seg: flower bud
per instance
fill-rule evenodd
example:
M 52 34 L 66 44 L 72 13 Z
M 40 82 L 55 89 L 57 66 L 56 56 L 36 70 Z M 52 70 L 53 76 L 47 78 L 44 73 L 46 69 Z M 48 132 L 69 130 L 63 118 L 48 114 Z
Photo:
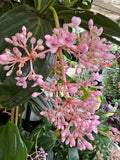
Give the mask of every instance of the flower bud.
M 4 53 L 3 55 L 0 55 L 0 64 L 5 65 L 3 64 L 7 64 L 9 59 L 8 56 L 7 57 Z
M 30 44 L 35 44 L 36 40 L 36 38 L 32 37 L 30 41 L 32 43 Z
M 5 38 L 5 41 L 9 43 L 10 43 L 14 42 L 9 38 Z
M 17 76 L 21 76 L 22 75 L 22 71 L 20 70 L 19 69 L 16 73 Z
M 93 27 L 93 21 L 94 20 L 90 19 L 88 25 L 89 25 L 89 29 L 92 29 Z
M 72 23 L 77 26 L 79 26 L 80 22 L 81 24 L 81 19 L 78 17 L 73 17 L 72 19 Z

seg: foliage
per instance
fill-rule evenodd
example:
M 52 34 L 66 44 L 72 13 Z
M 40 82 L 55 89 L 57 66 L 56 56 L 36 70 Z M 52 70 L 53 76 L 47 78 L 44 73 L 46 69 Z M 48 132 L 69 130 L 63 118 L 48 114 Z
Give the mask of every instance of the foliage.
M 19 160 L 23 159 L 26 160 L 27 158 L 27 150 L 25 145 L 23 141 L 20 136 L 20 134 L 16 125 L 11 122 L 7 122 L 9 123 L 5 125 L 5 126 L 0 129 L 0 143 L 1 141 L 0 146 L 0 160 L 6 159 L 7 160 L 15 160 L 13 159 Z
M 113 103 L 118 102 L 119 104 L 119 99 L 120 95 L 119 86 L 118 88 L 120 81 L 120 65 L 115 61 L 113 61 L 113 66 L 109 67 L 107 67 L 105 71 L 103 73 L 103 79 L 102 81 L 104 89 L 103 90 L 103 94 L 107 99 L 107 100 L 111 102 L 113 101 Z

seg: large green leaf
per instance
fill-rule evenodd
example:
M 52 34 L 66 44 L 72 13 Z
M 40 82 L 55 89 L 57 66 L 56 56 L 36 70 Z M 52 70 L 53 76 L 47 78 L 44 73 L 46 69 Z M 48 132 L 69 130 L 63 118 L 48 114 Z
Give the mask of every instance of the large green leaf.
M 47 157 L 48 160 L 53 160 L 54 158 L 54 153 L 52 149 L 48 154 Z
M 69 148 L 69 153 L 68 151 L 69 155 L 69 160 L 79 160 L 78 148 Z
M 38 143 L 36 144 L 40 147 L 43 147 L 46 152 L 47 152 L 51 151 L 54 146 L 57 139 L 51 136 L 45 135 L 41 136 L 38 138 Z
M 101 14 L 92 12 L 93 11 L 78 9 L 69 8 L 59 5 L 55 5 L 57 6 L 54 6 L 56 10 L 59 17 L 60 18 L 65 20 L 65 22 L 70 22 L 72 17 L 75 16 L 80 17 L 82 21 L 80 26 L 87 30 L 88 30 L 88 22 L 91 18 L 92 20 L 93 18 L 94 24 L 95 25 L 99 27 L 103 27 L 104 30 L 102 36 L 107 38 L 109 40 L 114 42 L 115 43 L 120 44 L 120 41 L 114 39 L 112 36 L 119 37 L 120 39 L 120 26 L 116 23 L 110 19 L 106 17 Z
M 46 100 L 48 101 L 44 100 L 46 98 L 45 94 L 42 94 L 40 95 L 35 98 L 33 98 L 29 99 L 27 103 L 31 104 L 30 105 L 30 107 L 37 116 L 40 116 L 40 112 L 44 110 L 44 108 L 47 108 L 52 109 L 52 105 L 53 106 L 49 98 Z
M 18 130 L 17 126 L 11 122 L 8 122 L 5 126 L 0 129 L 0 160 L 27 160 L 27 151 L 26 147 L 21 138 Z
M 44 40 L 44 35 L 52 33 L 52 23 L 50 23 L 47 16 L 39 17 L 34 9 L 26 5 L 20 5 L 20 6 L 13 9 L 4 14 L 0 19 L 0 28 L 1 32 L 0 45 L 0 52 L 3 52 L 6 47 L 10 47 L 12 46 L 7 44 L 4 40 L 5 37 L 10 37 L 14 35 L 15 33 L 20 32 L 23 25 L 25 25 L 28 31 L 31 31 L 36 39 L 40 38 Z M 38 90 L 38 87 L 31 88 L 30 85 L 34 83 L 32 82 L 28 82 L 28 88 L 24 89 L 21 87 L 16 86 L 16 80 L 14 80 L 15 76 L 15 70 L 14 72 L 10 77 L 6 77 L 5 74 L 6 73 L 2 70 L 2 66 L 0 66 L 0 82 L 1 80 L 0 87 L 0 102 L 3 106 L 8 107 L 14 107 L 22 103 L 29 98 L 34 91 Z M 37 59 L 34 63 L 34 68 L 36 73 L 39 74 L 43 75 L 44 79 L 46 79 L 51 70 L 53 64 L 54 58 L 54 54 L 52 54 L 48 53 L 45 59 L 39 60 L 41 59 Z M 23 74 L 26 75 L 29 71 L 29 64 L 26 64 Z
M 43 17 L 39 17 L 36 12 L 36 10 L 32 8 L 27 5 L 21 5 L 19 6 L 14 8 L 7 12 L 2 16 L 0 18 L 0 29 L 1 33 L 0 34 L 0 54 L 7 46 L 8 48 L 8 42 L 7 44 L 4 40 L 5 37 L 10 37 L 14 35 L 15 33 L 20 32 L 23 25 L 26 26 L 28 31 L 31 31 L 36 38 L 39 39 L 39 38 L 44 39 L 44 35 L 52 32 L 52 24 L 50 22 L 48 17 L 44 15 Z

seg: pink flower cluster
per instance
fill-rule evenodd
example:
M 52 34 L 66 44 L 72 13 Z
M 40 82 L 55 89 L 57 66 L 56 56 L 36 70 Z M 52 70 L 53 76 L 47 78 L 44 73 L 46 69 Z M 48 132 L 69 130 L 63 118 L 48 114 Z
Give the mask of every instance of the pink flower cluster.
M 38 150 L 40 151 L 37 151 L 37 155 L 36 152 L 32 153 L 31 155 L 27 155 L 27 157 L 28 157 L 32 160 L 46 160 L 46 157 L 47 153 L 45 153 L 44 149 L 42 147 Z M 35 156 L 35 154 L 36 154 L 36 155 Z
M 64 142 L 72 147 L 76 146 L 81 150 L 90 149 L 88 150 L 93 150 L 92 145 L 84 138 L 85 134 L 90 140 L 94 140 L 92 132 L 98 133 L 97 126 L 100 122 L 98 120 L 99 116 L 95 115 L 95 111 L 97 107 L 101 101 L 99 100 L 102 95 L 100 91 L 96 91 L 94 88 L 102 89 L 102 86 L 97 87 L 97 81 L 101 81 L 102 79 L 101 75 L 99 75 L 98 71 L 103 68 L 107 65 L 109 60 L 110 60 L 116 57 L 112 54 L 108 53 L 111 46 L 106 44 L 105 43 L 105 39 L 100 39 L 99 35 L 100 36 L 103 30 L 102 28 L 99 29 L 95 26 L 93 26 L 93 22 L 91 19 L 88 23 L 90 31 L 84 31 L 80 34 L 80 27 L 81 19 L 78 17 L 73 17 L 71 23 L 63 25 L 63 28 L 53 28 L 53 35 L 45 35 L 46 44 L 50 49 L 43 51 L 44 49 L 41 39 L 37 41 L 37 45 L 35 47 L 36 40 L 33 36 L 30 40 L 31 46 L 31 51 L 29 52 L 27 48 L 27 40 L 32 36 L 31 32 L 26 33 L 26 29 L 24 26 L 22 29 L 22 33 L 18 33 L 10 39 L 6 38 L 5 40 L 15 46 L 13 49 L 13 54 L 10 50 L 6 49 L 4 54 L 0 55 L 0 64 L 5 65 L 3 69 L 8 70 L 7 75 L 8 76 L 10 75 L 15 65 L 18 64 L 18 68 L 16 80 L 17 80 L 17 85 L 21 86 L 26 89 L 27 85 L 26 80 L 34 80 L 32 87 L 40 86 L 50 99 L 53 104 L 54 108 L 53 110 L 47 109 L 47 108 L 39 114 L 46 116 L 61 131 L 62 142 Z M 53 69 L 54 73 L 54 77 L 52 78 L 52 82 L 43 81 L 42 75 L 37 75 L 33 68 L 33 60 L 37 58 L 44 58 L 48 50 L 52 53 L 56 53 L 55 58 Z M 75 83 L 70 83 L 66 78 L 66 71 L 65 64 L 63 59 L 62 50 L 65 50 L 69 53 L 74 55 L 78 60 L 78 65 L 76 68 L 76 74 L 80 75 L 83 74 L 85 69 L 89 69 L 91 72 L 90 78 L 86 81 L 81 78 Z M 22 77 L 22 68 L 28 60 L 30 64 L 30 72 L 26 77 Z M 22 58 L 23 53 L 20 52 L 19 48 L 23 48 L 27 56 Z M 32 94 L 33 97 L 37 96 L 42 93 L 36 92 Z M 73 31 L 71 33 L 69 30 L 70 27 Z M 38 53 L 35 51 L 37 50 L 41 51 Z
M 96 99 L 96 95 L 94 91 L 89 91 L 89 95 L 90 94 L 87 99 L 83 100 L 78 100 L 80 99 L 74 100 L 67 100 L 63 103 L 64 102 L 60 103 L 59 99 L 53 100 L 52 101 L 55 108 L 55 110 L 51 110 L 46 108 L 45 111 L 41 112 L 41 115 L 43 115 L 49 118 L 50 121 L 54 123 L 54 124 L 61 132 L 62 142 L 65 142 L 67 145 L 70 144 L 70 147 L 74 147 L 77 143 L 77 147 L 81 150 L 85 150 L 86 148 L 90 150 L 94 149 L 93 148 L 92 145 L 83 138 L 86 134 L 90 140 L 94 140 L 94 139 L 91 133 L 93 132 L 97 133 L 98 131 L 96 126 L 101 123 L 98 121 L 99 117 L 100 116 L 94 115 L 95 111 L 95 107 L 97 107 L 100 102 L 100 101 Z M 100 96 L 99 92 L 98 93 Z
M 104 68 L 104 66 L 106 66 L 107 61 L 115 58 L 116 57 L 112 54 L 108 53 L 108 52 L 111 47 L 111 45 L 108 45 L 104 43 L 107 40 L 104 38 L 100 39 L 100 37 L 99 37 L 102 33 L 103 31 L 102 26 L 99 30 L 96 26 L 93 26 L 93 22 L 92 18 L 89 22 L 89 27 L 90 31 L 83 31 L 81 34 L 79 31 L 79 25 L 81 21 L 81 19 L 77 17 L 78 18 L 74 17 L 72 18 L 72 22 L 68 24 L 64 24 L 62 28 L 57 29 L 53 29 L 53 34 L 52 36 L 48 35 L 45 36 L 47 45 L 50 49 L 51 53 L 55 53 L 58 49 L 59 48 L 61 48 L 69 52 L 79 59 L 79 73 L 80 71 L 80 67 L 81 65 L 85 66 L 86 69 L 94 70 L 98 70 L 101 68 L 99 67 Z M 70 27 L 75 29 L 76 33 L 72 32 L 72 34 L 69 30 Z
M 34 81 L 40 76 L 36 74 L 33 68 L 33 60 L 37 59 L 35 58 L 39 58 L 41 59 L 45 58 L 45 53 L 49 51 L 48 50 L 44 51 L 44 46 L 42 45 L 43 41 L 40 39 L 36 42 L 36 39 L 37 38 L 32 37 L 32 33 L 30 32 L 27 33 L 26 27 L 24 25 L 22 28 L 22 32 L 20 33 L 16 33 L 15 36 L 12 36 L 12 39 L 8 38 L 5 38 L 5 41 L 12 44 L 14 46 L 12 51 L 8 50 L 10 49 L 5 49 L 5 52 L 1 55 L 0 56 L 0 64 L 4 65 L 4 70 L 7 71 L 6 76 L 10 76 L 12 73 L 15 66 L 16 64 L 18 68 L 18 69 L 16 73 L 17 77 L 15 78 L 17 81 L 16 85 L 21 86 L 24 88 L 28 87 L 27 86 L 27 84 L 26 80 L 34 80 Z M 23 77 L 22 76 L 22 69 L 25 65 L 28 60 L 30 64 L 30 71 L 27 76 Z M 31 48 L 28 48 L 28 45 L 27 45 L 29 38 L 30 40 Z M 36 45 L 34 44 L 36 43 Z

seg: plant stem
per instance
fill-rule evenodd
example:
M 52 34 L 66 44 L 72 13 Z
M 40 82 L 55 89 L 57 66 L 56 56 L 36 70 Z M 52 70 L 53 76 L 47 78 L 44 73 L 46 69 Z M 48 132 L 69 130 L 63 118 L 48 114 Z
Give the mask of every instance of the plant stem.
M 43 15 L 46 10 L 51 6 L 52 6 L 52 4 L 57 0 L 49 0 L 49 2 L 40 10 L 39 14 L 42 15 Z
M 55 23 L 57 30 L 60 26 L 59 23 L 59 19 L 55 9 L 51 6 L 50 5 L 50 9 L 52 12 L 54 17 Z
M 64 63 L 62 52 L 62 50 L 60 47 L 57 54 L 59 53 L 60 62 L 61 68 L 62 78 L 64 82 L 66 83 L 66 78 L 65 72 Z M 54 18 L 57 30 L 58 29 L 60 28 L 59 19 L 57 14 L 55 10 L 51 5 L 50 7 L 51 12 L 52 11 Z M 68 100 L 69 96 L 69 94 L 67 91 L 66 93 L 66 97 Z M 66 84 L 65 84 L 64 88 L 65 86 L 65 90 L 67 90 L 67 88 Z
M 12 8 L 14 8 L 14 4 L 9 0 L 10 5 L 11 3 Z
M 64 82 L 66 82 L 66 78 L 65 73 L 64 64 L 62 52 L 62 49 L 59 49 L 59 55 L 61 68 L 62 76 L 62 80 L 63 78 Z
M 17 106 L 16 109 L 15 121 L 16 127 L 18 123 L 18 116 L 19 106 Z
M 36 137 L 35 148 L 36 156 L 37 154 L 37 147 L 38 149 L 37 142 L 38 138 L 41 131 L 41 129 L 40 129 Z
M 11 120 L 14 124 L 14 116 L 15 108 L 12 108 L 11 111 Z
M 21 131 L 22 121 L 22 114 L 21 112 L 19 119 L 19 131 Z
M 67 83 L 66 78 L 64 64 L 64 62 L 62 53 L 62 49 L 60 48 L 58 52 L 59 52 L 60 63 L 61 67 L 62 78 L 65 83 L 64 86 L 65 90 L 67 90 L 67 88 L 66 81 Z M 67 100 L 69 98 L 69 94 L 67 91 L 65 93 L 66 95 Z
M 41 7 L 41 0 L 38 0 L 38 4 L 37 9 L 39 11 Z

